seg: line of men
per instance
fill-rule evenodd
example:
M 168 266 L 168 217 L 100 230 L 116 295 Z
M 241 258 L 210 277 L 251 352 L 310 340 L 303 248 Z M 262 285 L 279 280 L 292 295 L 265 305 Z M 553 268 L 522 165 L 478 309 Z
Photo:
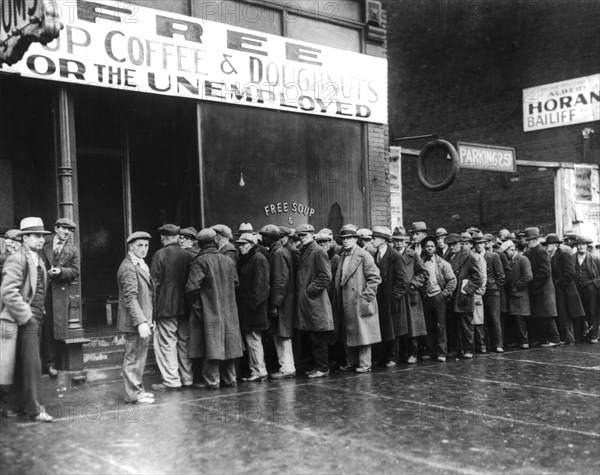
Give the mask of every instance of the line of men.
M 142 321 L 145 334 L 149 334 L 154 314 L 154 345 L 163 380 L 154 390 L 199 387 L 209 389 L 236 386 L 238 371 L 248 374 L 241 379 L 250 382 L 294 377 L 300 371 L 312 378 L 327 377 L 332 366 L 361 373 L 370 372 L 374 361 L 390 368 L 402 361 L 412 364 L 423 358 L 444 362 L 449 355 L 472 359 L 475 352 L 504 351 L 505 342 L 525 349 L 535 342 L 546 348 L 575 342 L 574 322 L 581 323 L 581 332 L 592 343 L 598 342 L 598 308 L 600 297 L 600 259 L 588 251 L 589 239 L 574 237 L 575 254 L 555 233 L 542 238 L 537 227 L 526 228 L 520 240 L 503 229 L 498 238 L 473 228 L 462 234 L 450 234 L 440 227 L 433 235 L 423 222 L 414 222 L 411 239 L 404 228 L 376 227 L 371 231 L 350 224 L 342 227 L 338 236 L 339 246 L 329 228 L 316 232 L 312 225 L 302 224 L 295 230 L 268 224 L 256 234 L 249 223 L 242 223 L 236 241 L 227 225 L 218 225 L 199 231 L 167 224 L 159 229 L 164 248 L 155 253 L 146 277 L 148 300 L 154 291 L 157 308 L 120 329 L 134 333 L 136 351 L 126 354 L 124 370 L 128 402 L 153 403 L 154 395 L 145 391 L 141 379 L 143 365 L 136 352 L 147 351 L 135 331 Z M 147 250 L 150 234 L 134 233 L 129 237 L 130 253 L 121 266 L 138 272 L 144 268 L 144 253 L 136 253 L 136 246 Z M 161 289 L 168 289 L 168 297 L 178 296 L 177 312 L 163 312 Z M 120 323 L 130 314 L 120 268 Z M 276 355 L 277 369 L 268 373 L 270 342 Z M 201 369 L 195 377 L 191 361 L 201 361 Z M 168 326 L 160 321 L 165 318 L 172 319 Z

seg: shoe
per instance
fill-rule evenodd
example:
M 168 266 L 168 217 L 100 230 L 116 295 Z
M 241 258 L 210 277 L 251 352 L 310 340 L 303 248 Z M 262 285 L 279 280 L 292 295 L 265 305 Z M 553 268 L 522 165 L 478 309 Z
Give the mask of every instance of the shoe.
M 439 362 L 446 362 L 446 357 L 444 356 L 439 356 L 435 359 Z
M 51 416 L 45 411 L 45 410 L 34 416 L 30 416 L 30 420 L 34 422 L 51 423 L 55 422 L 58 420 L 57 419 Z
M 416 364 L 417 362 L 417 357 L 415 356 L 410 356 L 407 361 L 408 364 Z
M 221 387 L 230 388 L 237 387 L 237 382 L 235 381 L 227 383 L 222 381 L 221 381 L 220 385 Z
M 497 347 L 495 350 L 496 353 L 503 353 L 504 351 L 502 347 Z
M 519 347 L 522 349 L 529 349 L 529 347 L 530 347 L 528 343 L 524 343 L 519 345 Z
M 386 368 L 392 368 L 397 367 L 397 363 L 394 361 L 388 361 L 385 365 Z
M 58 371 L 55 367 L 51 366 L 47 368 L 49 369 L 47 370 L 50 377 L 55 377 L 58 375 Z
M 248 382 L 259 382 L 266 381 L 268 378 L 268 374 L 258 375 L 260 374 L 254 374 L 247 378 L 242 378 L 243 381 Z
M 296 372 L 284 372 L 278 371 L 280 372 L 273 373 L 269 376 L 273 379 L 287 379 L 292 378 L 296 376 Z
M 142 397 L 153 398 L 155 397 L 153 393 L 145 392 L 145 391 L 139 396 Z
M 179 386 L 174 387 L 166 386 L 164 383 L 160 382 L 162 383 L 152 384 L 151 388 L 155 391 L 159 391 L 166 390 L 178 391 L 183 387 Z
M 431 360 L 431 356 L 429 355 L 424 355 L 419 358 L 422 361 L 427 361 Z
M 540 346 L 545 348 L 554 347 L 560 346 L 560 344 L 558 343 L 547 341 L 549 342 L 543 343 Z
M 18 415 L 18 413 L 8 408 L 4 408 L 1 412 L 1 416 L 4 418 L 10 418 L 17 417 Z
M 598 344 L 598 338 L 592 338 L 591 340 L 590 338 L 590 343 L 593 344 Z
M 329 371 L 323 372 L 319 370 L 315 370 L 315 371 L 309 374 L 308 377 L 309 379 L 313 379 L 326 377 L 329 376 Z
M 193 383 L 183 384 L 182 385 L 182 389 L 193 389 L 193 384 L 195 383 L 191 382 Z
M 315 372 L 316 370 L 317 369 L 314 369 L 305 371 L 304 372 L 305 375 L 309 375 Z
M 565 346 L 574 346 L 575 343 L 573 342 L 567 342 L 566 341 Z
M 340 371 L 350 371 L 354 369 L 355 367 L 355 365 L 342 365 L 339 367 Z
M 360 366 L 356 368 L 355 367 L 355 372 L 360 373 L 366 373 L 371 371 L 371 366 Z
M 195 389 L 214 390 L 219 389 L 220 385 L 218 384 L 197 383 L 196 384 L 195 382 L 194 387 Z
M 145 394 L 142 394 L 141 396 L 137 398 L 138 399 L 132 402 L 135 404 L 153 404 L 156 402 L 155 401 L 154 397 L 150 397 Z
M 468 352 L 462 355 L 463 359 L 471 359 L 473 358 L 473 354 Z
M 480 353 L 484 354 L 488 353 L 487 352 L 486 348 L 481 348 L 480 351 Z

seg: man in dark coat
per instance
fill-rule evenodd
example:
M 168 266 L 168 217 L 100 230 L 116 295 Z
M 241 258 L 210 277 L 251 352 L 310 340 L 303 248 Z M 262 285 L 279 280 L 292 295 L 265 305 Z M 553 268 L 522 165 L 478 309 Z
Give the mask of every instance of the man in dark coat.
M 269 325 L 280 366 L 280 370 L 269 375 L 274 379 L 282 379 L 294 377 L 296 373 L 292 343 L 292 339 L 294 327 L 295 297 L 295 273 L 291 253 L 282 245 L 279 228 L 274 225 L 266 225 L 261 232 L 263 236 L 263 243 L 269 250 L 268 260 L 270 269 L 269 318 Z
M 466 359 L 473 359 L 474 341 L 473 314 L 474 310 L 474 294 L 483 285 L 485 277 L 481 273 L 475 259 L 469 250 L 461 247 L 461 235 L 451 234 L 445 239 L 450 247 L 448 259 L 457 280 L 457 287 L 454 293 L 451 310 L 453 313 L 452 324 L 447 327 L 453 348 Z
M 256 235 L 244 232 L 236 242 L 239 246 L 240 257 L 238 262 L 239 288 L 237 301 L 241 331 L 247 345 L 250 374 L 244 381 L 253 382 L 266 380 L 268 376 L 265 361 L 262 340 L 262 332 L 268 328 L 268 302 L 270 290 L 270 273 L 268 261 L 257 245 Z
M 125 335 L 125 352 L 123 362 L 123 377 L 126 396 L 125 402 L 139 404 L 154 404 L 154 395 L 145 391 L 142 380 L 146 362 L 153 315 L 154 285 L 149 269 L 144 260 L 147 255 L 151 238 L 150 234 L 143 232 L 134 232 L 127 238 L 128 254 L 122 262 L 117 273 L 117 280 L 119 292 L 119 303 L 117 323 L 117 329 Z
M 501 320 L 501 294 L 505 280 L 504 268 L 499 255 L 493 251 L 493 245 L 496 239 L 490 234 L 485 234 L 483 243 L 478 241 L 475 243 L 476 252 L 482 254 L 486 262 L 486 268 L 487 276 L 485 293 L 483 294 L 484 316 L 490 348 L 494 349 L 497 353 L 502 353 L 504 345 L 503 338 Z
M 212 228 L 200 230 L 197 238 L 201 253 L 191 262 L 189 275 L 186 285 L 186 295 L 191 303 L 189 357 L 202 360 L 202 375 L 204 382 L 199 386 L 209 389 L 217 389 L 221 385 L 228 387 L 236 385 L 235 359 L 241 357 L 243 353 L 242 340 L 236 303 L 235 289 L 239 283 L 236 268 L 231 258 L 225 256 L 217 250 L 216 233 Z
M 216 241 L 218 250 L 223 254 L 232 259 L 237 267 L 238 257 L 239 259 L 238 251 L 232 242 L 233 236 L 231 229 L 227 226 L 222 224 L 218 224 L 210 227 L 215 231 L 217 235 Z
M 445 260 L 449 251 L 449 247 L 445 241 L 445 240 L 448 235 L 448 233 L 445 228 L 440 227 L 436 230 L 435 235 L 437 248 L 436 253 Z
M 54 225 L 54 235 L 48 237 L 42 251 L 42 255 L 45 264 L 48 269 L 49 283 L 49 288 L 46 294 L 46 314 L 42 331 L 42 362 L 44 370 L 52 377 L 57 376 L 56 357 L 59 341 L 65 341 L 68 336 L 69 304 L 70 286 L 76 286 L 79 273 L 80 260 L 79 247 L 73 243 L 73 236 L 76 226 L 72 220 L 65 218 L 59 218 Z
M 399 335 L 393 330 L 400 327 L 400 320 L 399 306 L 405 295 L 408 287 L 405 263 L 401 256 L 390 244 L 392 237 L 391 229 L 381 226 L 375 226 L 373 230 L 373 247 L 375 251 L 374 257 L 382 280 L 377 289 L 377 298 L 379 317 L 379 322 L 382 342 L 376 346 L 376 353 L 380 353 L 382 359 L 378 358 L 381 362 L 385 362 L 386 367 L 391 368 L 397 366 L 399 354 Z
M 552 279 L 555 287 L 558 316 L 558 325 L 559 333 L 563 342 L 568 345 L 573 345 L 575 341 L 573 323 L 573 319 L 586 316 L 580 299 L 574 279 L 575 275 L 575 266 L 572 257 L 571 248 L 563 245 L 557 234 L 551 233 L 546 236 L 544 244 L 551 258 Z
M 329 376 L 328 357 L 328 350 L 329 334 L 333 327 L 333 320 L 331 304 L 327 291 L 332 278 L 329 259 L 326 252 L 314 241 L 314 227 L 309 224 L 303 224 L 297 227 L 296 233 L 300 238 L 302 246 L 300 253 L 296 284 L 298 320 L 297 327 L 300 331 L 307 332 L 310 339 L 313 369 L 308 374 L 309 379 Z
M 575 268 L 575 282 L 585 311 L 586 319 L 588 326 L 588 334 L 590 339 L 590 343 L 596 344 L 598 341 L 600 318 L 600 259 L 589 252 L 586 247 L 593 241 L 579 235 L 574 242 L 577 248 L 577 253 L 572 257 Z
M 554 347 L 560 345 L 560 338 L 556 324 L 557 313 L 556 302 L 556 295 L 552 278 L 552 274 L 550 258 L 547 252 L 541 245 L 542 240 L 538 227 L 531 227 L 525 229 L 528 246 L 525 256 L 530 260 L 533 278 L 529 287 L 531 311 L 531 317 L 537 325 L 538 335 L 542 342 L 542 347 Z
M 178 243 L 180 228 L 172 224 L 166 224 L 158 229 L 163 247 L 154 254 L 151 264 L 151 274 L 155 285 L 156 299 L 154 309 L 155 328 L 154 341 L 154 350 L 157 362 L 162 378 L 162 382 L 152 386 L 153 390 L 177 389 L 193 386 L 193 375 L 192 364 L 188 356 L 189 328 L 189 319 L 186 311 L 185 300 L 185 287 L 188 277 L 190 265 L 193 255 L 187 250 L 181 248 Z

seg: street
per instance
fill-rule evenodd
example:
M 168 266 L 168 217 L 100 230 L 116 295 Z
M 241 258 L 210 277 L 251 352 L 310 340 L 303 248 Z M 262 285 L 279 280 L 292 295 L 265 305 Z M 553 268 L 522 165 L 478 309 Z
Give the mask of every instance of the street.
M 56 424 L 24 423 L 12 418 L 2 420 L 1 443 L 1 469 L 3 474 L 72 473 L 449 473 L 598 473 L 600 466 L 600 345 L 581 344 L 551 349 L 517 350 L 442 363 L 424 362 L 412 366 L 402 365 L 393 369 L 382 368 L 368 374 L 334 372 L 329 378 L 309 380 L 305 377 L 259 383 L 245 383 L 216 391 L 190 389 L 157 394 L 154 406 L 132 406 L 123 404 L 121 380 L 62 387 L 45 380 L 46 404 L 49 412 L 63 418 Z M 160 379 L 156 371 L 144 379 L 147 386 Z

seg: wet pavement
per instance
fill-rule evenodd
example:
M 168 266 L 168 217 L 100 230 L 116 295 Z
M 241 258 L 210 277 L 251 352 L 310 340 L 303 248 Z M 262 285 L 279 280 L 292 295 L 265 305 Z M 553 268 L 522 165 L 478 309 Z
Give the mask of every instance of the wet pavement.
M 424 362 L 363 374 L 335 372 L 328 378 L 308 381 L 307 377 L 247 384 L 215 391 L 193 389 L 157 394 L 154 406 L 131 406 L 123 403 L 121 380 L 83 384 L 45 385 L 48 412 L 63 418 L 56 424 L 27 423 L 3 418 L 0 435 L 0 469 L 3 475 L 29 473 L 243 473 L 532 473 L 600 473 L 600 345 L 579 344 L 567 347 L 508 351 L 503 354 L 480 355 L 471 360 L 453 360 L 446 363 Z M 146 387 L 160 379 L 154 371 L 145 378 Z

